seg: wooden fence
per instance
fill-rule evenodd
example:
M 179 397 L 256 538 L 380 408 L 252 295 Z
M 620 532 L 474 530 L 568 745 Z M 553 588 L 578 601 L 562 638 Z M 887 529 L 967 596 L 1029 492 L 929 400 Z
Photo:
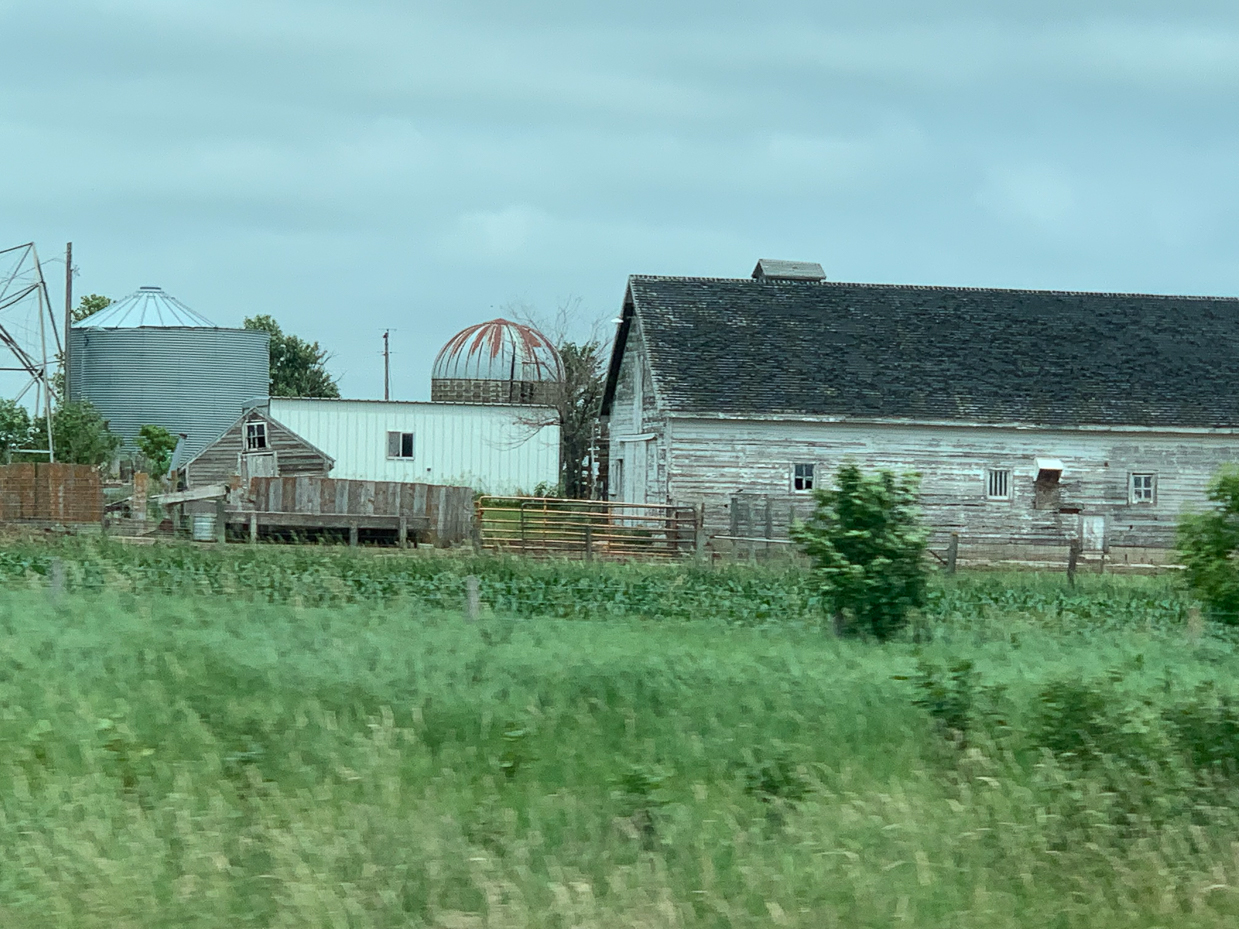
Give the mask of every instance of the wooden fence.
M 103 499 L 102 482 L 98 469 L 92 466 L 57 463 L 23 463 L 0 466 L 0 521 L 34 521 L 73 524 L 101 523 L 103 516 Z
M 483 496 L 477 502 L 477 519 L 481 547 L 485 550 L 535 556 L 555 556 L 571 558 L 656 559 L 674 558 L 695 553 L 703 542 L 698 509 L 692 507 L 551 498 Z
M 248 499 L 241 509 L 263 514 L 296 514 L 304 518 L 297 520 L 297 525 L 308 526 L 313 523 L 311 516 L 336 517 L 357 517 L 364 529 L 365 517 L 373 517 L 382 522 L 391 518 L 403 518 L 428 527 L 420 536 L 426 541 L 443 544 L 467 541 L 471 536 L 473 512 L 473 490 L 467 487 L 413 483 L 335 479 L 313 476 L 257 477 L 250 480 Z M 325 519 L 323 525 L 334 525 L 336 520 Z

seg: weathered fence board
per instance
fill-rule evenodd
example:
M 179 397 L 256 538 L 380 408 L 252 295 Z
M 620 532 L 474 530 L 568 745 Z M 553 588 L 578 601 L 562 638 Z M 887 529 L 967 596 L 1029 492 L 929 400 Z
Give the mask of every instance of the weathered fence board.
M 467 540 L 471 533 L 473 513 L 473 491 L 466 487 L 397 482 L 365 481 L 326 478 L 314 476 L 299 476 L 294 478 L 258 477 L 251 479 L 249 494 L 254 512 L 343 517 L 406 517 L 428 527 L 422 535 L 429 541 L 447 544 Z
M 23 463 L 0 466 L 0 520 L 34 520 L 67 523 L 101 523 L 103 516 L 103 498 L 101 476 L 94 466 L 57 463 Z

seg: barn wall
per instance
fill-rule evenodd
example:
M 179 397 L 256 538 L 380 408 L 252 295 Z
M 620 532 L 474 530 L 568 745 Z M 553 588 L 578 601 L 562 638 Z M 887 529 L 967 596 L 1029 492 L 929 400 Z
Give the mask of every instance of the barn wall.
M 613 499 L 642 503 L 667 503 L 667 483 L 669 455 L 667 417 L 660 407 L 646 356 L 639 318 L 634 317 L 621 363 L 608 425 L 609 435 L 609 473 L 611 478 L 608 494 Z M 621 481 L 614 481 L 617 461 L 621 462 Z
M 271 398 L 270 415 L 336 460 L 331 477 L 343 479 L 412 482 L 469 486 L 479 491 L 494 493 L 531 492 L 540 483 L 556 485 L 559 474 L 560 429 L 552 409 L 532 406 Z M 393 431 L 414 433 L 413 458 L 387 458 L 387 433 Z
M 326 476 L 329 470 L 328 464 L 319 453 L 288 428 L 257 413 L 251 413 L 242 418 L 186 465 L 186 484 L 193 487 L 223 482 L 240 473 L 240 456 L 245 452 L 245 425 L 250 422 L 261 421 L 267 423 L 268 451 L 275 451 L 278 468 L 281 475 L 313 475 Z
M 964 539 L 1056 544 L 1078 531 L 1080 515 L 1059 512 L 1060 508 L 1078 508 L 1081 514 L 1106 516 L 1108 545 L 1159 548 L 1172 546 L 1176 520 L 1185 509 L 1204 507 L 1206 484 L 1221 465 L 1239 461 L 1239 436 L 1222 433 L 1197 434 L 924 425 L 887 425 L 690 419 L 676 417 L 672 423 L 674 442 L 668 494 L 676 504 L 705 504 L 707 532 L 727 535 L 732 527 L 731 507 L 736 494 L 764 517 L 765 500 L 769 498 L 774 537 L 785 537 L 791 512 L 804 519 L 812 510 L 812 495 L 792 491 L 792 464 L 814 462 L 820 486 L 844 460 L 866 467 L 921 473 L 921 498 L 927 522 L 939 532 L 959 531 Z M 1060 459 L 1065 465 L 1057 507 L 1036 509 L 1035 457 Z M 1157 497 L 1154 505 L 1128 503 L 1128 480 L 1131 472 L 1157 473 Z M 985 497 L 985 475 L 990 467 L 1012 470 L 1012 500 L 992 501 Z

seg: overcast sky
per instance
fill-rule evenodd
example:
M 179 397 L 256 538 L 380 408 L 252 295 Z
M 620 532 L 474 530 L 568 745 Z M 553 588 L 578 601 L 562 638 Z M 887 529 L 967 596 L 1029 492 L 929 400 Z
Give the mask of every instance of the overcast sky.
M 1234 1 L 1098 0 L 873 0 L 745 3 L 630 0 L 624 3 L 312 0 L 0 0 L 0 247 L 35 240 L 45 261 L 74 241 L 77 291 L 118 296 L 156 284 L 221 325 L 261 312 L 331 349 L 345 396 L 382 396 L 380 333 L 393 328 L 393 391 L 398 398 L 427 398 L 431 360 L 453 331 L 524 305 L 547 317 L 575 297 L 583 321 L 616 316 L 628 273 L 747 276 L 758 257 L 816 260 L 836 280 L 1239 295 L 1239 10 Z M 64 265 L 47 263 L 44 271 L 58 290 Z

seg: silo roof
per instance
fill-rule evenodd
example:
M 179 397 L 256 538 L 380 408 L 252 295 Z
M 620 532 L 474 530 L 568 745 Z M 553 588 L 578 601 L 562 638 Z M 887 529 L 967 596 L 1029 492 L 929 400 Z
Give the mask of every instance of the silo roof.
M 547 337 L 532 327 L 500 318 L 466 328 L 452 337 L 436 358 L 432 371 L 432 379 L 543 381 L 559 381 L 563 379 L 563 366 L 558 353 Z
M 144 286 L 137 291 L 111 304 L 104 309 L 74 324 L 74 328 L 139 328 L 143 327 L 218 328 L 215 324 L 158 287 Z

